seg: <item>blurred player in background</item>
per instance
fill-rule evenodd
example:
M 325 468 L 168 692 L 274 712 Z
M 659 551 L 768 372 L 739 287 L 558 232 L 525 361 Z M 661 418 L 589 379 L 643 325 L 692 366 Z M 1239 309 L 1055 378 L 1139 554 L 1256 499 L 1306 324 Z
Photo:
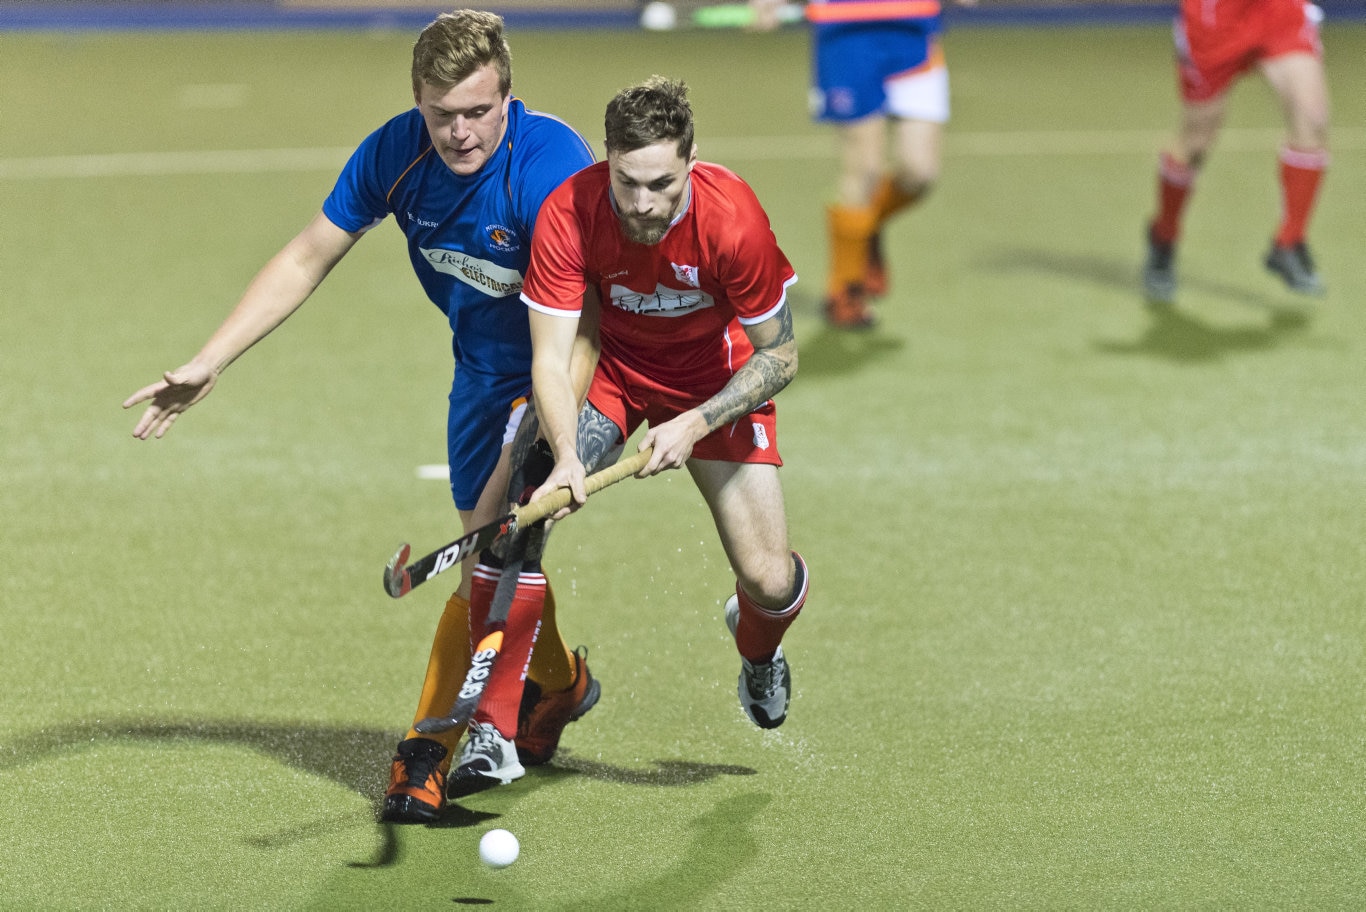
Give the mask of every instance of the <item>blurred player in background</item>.
M 1179 84 L 1183 102 L 1180 129 L 1174 144 L 1160 155 L 1156 213 L 1147 229 L 1148 254 L 1142 276 L 1146 294 L 1153 303 L 1171 303 L 1176 295 L 1175 254 L 1184 208 L 1223 122 L 1228 91 L 1240 77 L 1257 68 L 1283 104 L 1287 133 L 1279 154 L 1279 175 L 1282 203 L 1281 220 L 1264 261 L 1266 268 L 1280 277 L 1292 291 L 1320 296 L 1325 290 L 1306 243 L 1307 228 L 1328 160 L 1329 101 L 1319 33 L 1320 9 L 1302 0 L 1183 0 L 1175 28 Z
M 798 366 L 787 289 L 797 278 L 774 238 L 767 216 L 749 186 L 727 168 L 697 160 L 692 112 L 683 83 L 657 76 L 619 92 L 608 105 L 605 118 L 606 160 L 577 173 L 547 199 L 535 236 L 523 299 L 531 310 L 534 401 L 555 465 L 536 496 L 567 486 L 576 504 L 585 502 L 585 472 L 608 447 L 621 445 L 644 422 L 650 426 L 639 444 L 654 450 L 640 477 L 685 466 L 709 507 L 737 582 L 724 614 L 743 662 L 737 691 L 744 711 L 757 726 L 773 729 L 785 721 L 791 693 L 791 674 L 780 643 L 805 603 L 808 589 L 807 565 L 788 545 L 773 397 L 789 383 Z M 580 409 L 573 372 L 573 346 L 586 302 L 599 301 L 600 355 L 584 407 Z
M 817 0 L 806 5 L 806 19 L 813 24 L 813 113 L 817 119 L 837 126 L 841 162 L 835 199 L 826 212 L 829 259 L 824 309 L 827 320 L 837 327 L 862 328 L 874 325 L 877 316 L 869 300 L 887 294 L 888 276 L 881 233 L 890 218 L 923 200 L 940 175 L 942 131 L 950 116 L 948 75 L 941 43 L 941 5 L 938 0 Z M 784 0 L 750 0 L 760 30 L 777 26 Z M 957 0 L 962 5 L 972 5 L 976 0 Z
M 558 119 L 530 110 L 511 95 L 511 57 L 499 15 L 462 9 L 437 18 L 421 34 L 413 48 L 412 85 L 416 107 L 390 120 L 364 140 L 343 170 L 320 213 L 257 274 L 230 315 L 192 360 L 130 396 L 124 407 L 151 400 L 133 433 L 137 438 L 162 437 L 182 413 L 210 392 L 224 369 L 296 311 L 367 230 L 391 214 L 407 238 L 410 260 L 426 293 L 449 320 L 455 364 L 446 434 L 452 493 L 465 533 L 504 514 L 509 471 L 508 446 L 530 394 L 531 347 L 526 310 L 519 298 L 537 214 L 545 197 L 567 177 L 593 161 L 591 149 L 577 132 Z M 522 759 L 535 764 L 550 760 L 565 725 L 591 708 L 600 692 L 580 652 L 571 652 L 558 634 L 553 599 L 548 597 L 543 621 L 538 610 L 540 647 L 531 661 L 527 705 L 513 707 Z M 436 820 L 446 803 L 446 776 L 463 729 L 425 738 L 411 728 L 394 755 L 382 816 L 397 823 Z M 415 720 L 448 713 L 470 664 L 472 595 L 486 613 L 491 592 L 474 580 L 468 565 L 438 624 Z M 585 387 L 591 364 L 577 364 Z

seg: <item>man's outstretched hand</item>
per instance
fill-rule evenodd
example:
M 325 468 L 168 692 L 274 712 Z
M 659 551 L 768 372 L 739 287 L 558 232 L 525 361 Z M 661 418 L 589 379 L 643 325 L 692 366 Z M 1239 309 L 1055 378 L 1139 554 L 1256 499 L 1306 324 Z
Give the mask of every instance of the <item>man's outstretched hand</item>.
M 152 436 L 162 438 L 181 413 L 205 397 L 215 385 L 218 374 L 208 367 L 192 362 L 172 371 L 165 372 L 161 381 L 142 388 L 125 400 L 122 405 L 126 409 L 144 401 L 151 401 L 132 432 L 134 437 L 145 440 Z

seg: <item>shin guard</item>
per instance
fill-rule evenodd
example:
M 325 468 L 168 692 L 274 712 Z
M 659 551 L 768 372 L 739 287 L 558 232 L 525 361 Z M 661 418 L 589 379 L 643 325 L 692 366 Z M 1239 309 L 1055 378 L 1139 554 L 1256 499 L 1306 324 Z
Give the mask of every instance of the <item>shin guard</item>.
M 800 555 L 793 551 L 792 555 L 796 570 L 793 591 L 788 606 L 778 611 L 769 610 L 759 605 L 737 584 L 736 591 L 739 610 L 739 622 L 736 629 L 736 640 L 737 650 L 742 657 L 753 663 L 763 663 L 771 660 L 785 633 L 800 612 L 805 602 L 809 587 L 807 567 Z
M 515 738 L 518 725 L 518 716 L 527 666 L 539 632 L 546 593 L 546 579 L 542 573 L 523 571 L 518 577 L 515 591 L 505 624 L 502 648 L 490 674 L 484 695 L 474 716 L 474 720 L 493 724 L 506 739 Z

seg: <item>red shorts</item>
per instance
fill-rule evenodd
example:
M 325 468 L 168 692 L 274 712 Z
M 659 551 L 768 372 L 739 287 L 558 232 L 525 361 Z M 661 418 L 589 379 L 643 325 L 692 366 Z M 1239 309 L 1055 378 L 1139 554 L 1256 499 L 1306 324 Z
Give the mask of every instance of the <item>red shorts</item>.
M 1262 61 L 1296 52 L 1309 53 L 1322 58 L 1317 9 L 1302 0 L 1183 0 L 1182 12 L 1175 25 L 1178 73 L 1182 97 L 1187 102 L 1210 101 L 1222 95 L 1240 77 Z
M 624 438 L 629 437 L 644 421 L 655 427 L 704 402 L 712 395 L 678 390 L 660 385 L 647 376 L 613 359 L 604 358 L 599 362 L 588 393 L 588 401 L 620 429 Z M 691 457 L 707 460 L 782 466 L 777 448 L 775 403 L 770 399 L 753 412 L 714 431 L 697 442 Z

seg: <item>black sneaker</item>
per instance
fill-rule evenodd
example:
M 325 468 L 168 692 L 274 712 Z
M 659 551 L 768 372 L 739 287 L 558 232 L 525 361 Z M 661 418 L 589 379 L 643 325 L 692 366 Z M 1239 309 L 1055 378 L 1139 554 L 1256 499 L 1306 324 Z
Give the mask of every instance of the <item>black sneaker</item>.
M 423 738 L 411 738 L 400 742 L 392 762 L 390 783 L 386 791 L 381 817 L 382 821 L 400 823 L 428 823 L 438 820 L 445 805 L 445 774 L 441 766 L 447 755 L 446 747 L 437 742 Z
M 1326 289 L 1316 269 L 1306 244 L 1302 241 L 1292 246 L 1280 246 L 1273 243 L 1265 259 L 1265 265 L 1268 270 L 1280 276 L 1290 290 L 1306 295 L 1321 296 L 1325 293 Z
M 1155 239 L 1150 225 L 1146 234 L 1147 246 L 1147 256 L 1143 269 L 1142 278 L 1145 295 L 1149 303 L 1165 305 L 1173 303 L 1177 287 L 1177 283 L 1174 265 L 1175 253 L 1174 244 L 1160 242 Z

